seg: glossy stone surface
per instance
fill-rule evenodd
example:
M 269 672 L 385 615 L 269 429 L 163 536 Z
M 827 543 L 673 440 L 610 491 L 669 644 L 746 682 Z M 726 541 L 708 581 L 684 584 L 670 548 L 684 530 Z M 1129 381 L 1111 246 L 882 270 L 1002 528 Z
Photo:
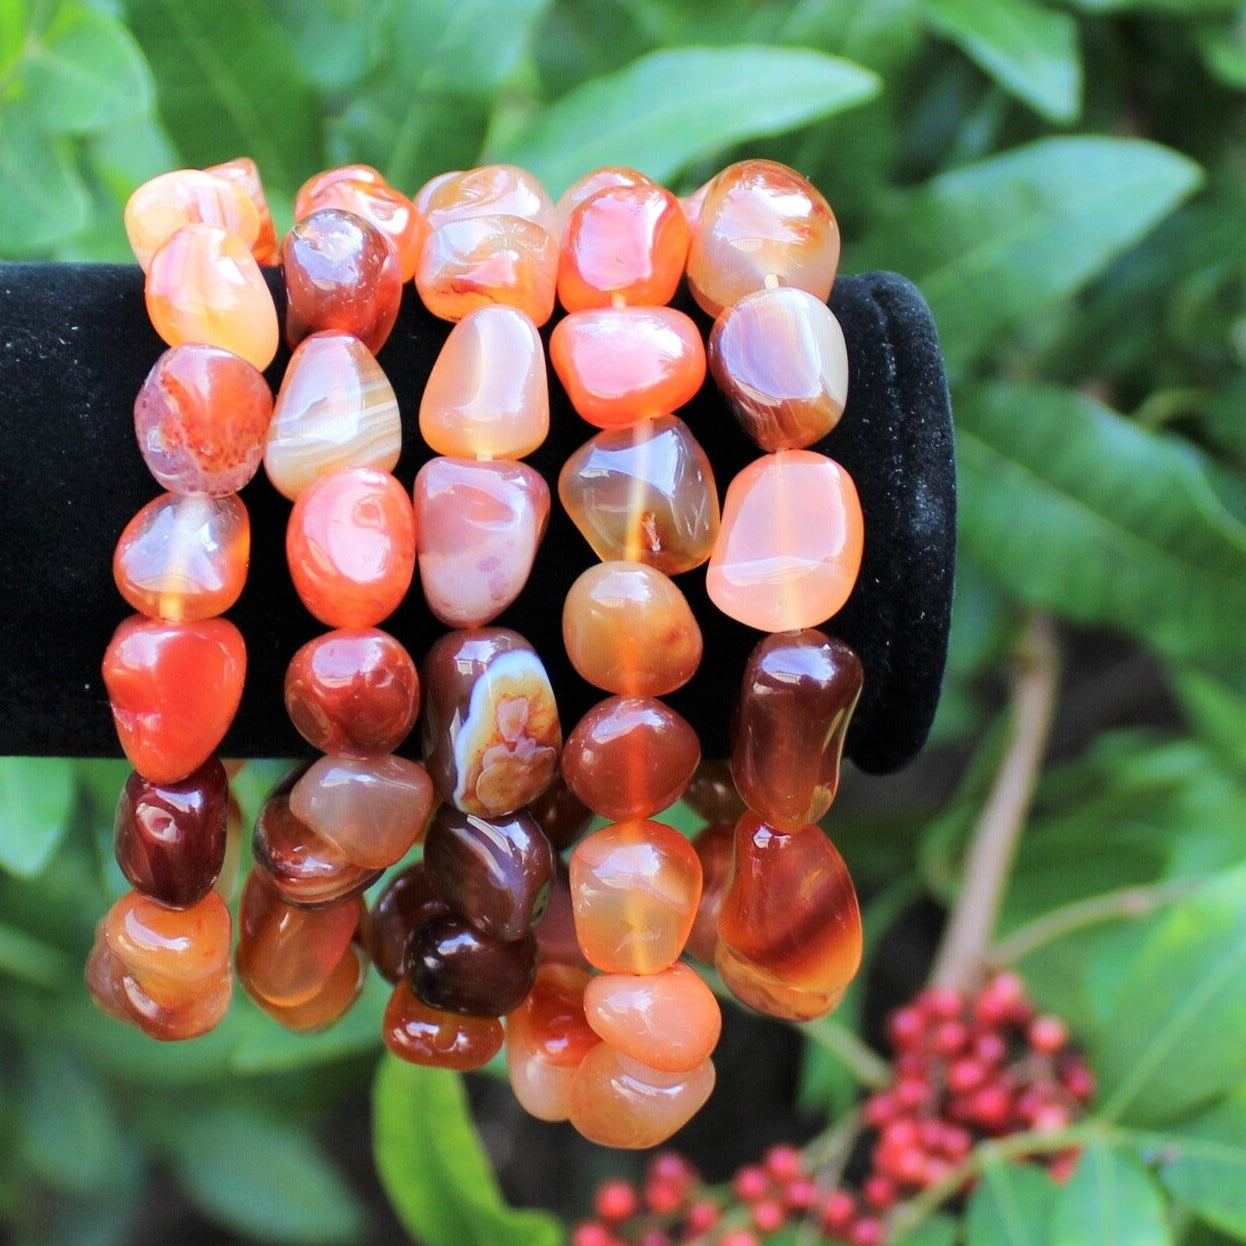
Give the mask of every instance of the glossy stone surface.
M 279 340 L 277 317 L 273 300 L 256 261 L 239 235 L 207 224 L 193 224 L 182 227 L 165 242 L 152 258 L 145 286 L 146 305 L 153 328 L 170 347 L 193 342 L 219 346 L 241 356 L 261 371 L 274 360 Z
M 261 464 L 274 398 L 263 377 L 253 364 L 222 347 L 190 343 L 166 350 L 154 364 L 135 399 L 134 418 L 137 441 L 146 466 L 162 487 L 176 493 L 223 495 L 237 491 L 250 481 Z
M 527 456 L 543 443 L 549 430 L 549 397 L 543 346 L 533 320 L 519 308 L 490 303 L 467 313 L 451 330 L 434 363 L 420 399 L 419 418 L 420 435 L 437 454 L 463 458 L 482 457 L 511 460 Z
M 702 883 L 700 863 L 689 842 L 674 829 L 649 820 L 609 824 L 577 845 L 570 862 L 570 879 L 577 937 L 586 958 L 596 967 L 608 973 L 655 974 L 673 963 L 682 951 L 694 919 Z
M 189 623 L 173 623 L 134 615 L 120 623 L 109 642 L 101 669 L 120 743 L 135 770 L 155 784 L 177 782 L 199 768 L 216 751 L 239 706 L 246 669 L 245 644 L 237 628 L 227 620 L 218 618 Z
M 397 608 L 409 588 L 415 569 L 415 524 L 412 506 L 404 487 L 390 474 L 367 467 L 351 467 L 318 479 L 299 494 L 288 521 L 286 545 L 288 563 L 295 587 L 306 608 L 326 626 L 356 628 L 376 626 Z
M 694 568 L 709 558 L 718 532 L 720 516 L 718 496 L 709 459 L 682 419 L 672 415 L 646 420 L 625 429 L 607 429 L 595 435 L 569 457 L 560 474 L 557 488 L 564 508 L 600 560 L 640 561 L 670 576 Z
M 229 792 L 225 770 L 215 756 L 188 777 L 174 784 L 154 784 L 132 771 L 119 798 L 114 819 L 114 845 L 118 863 L 132 886 L 143 894 L 171 907 L 187 907 L 198 902 L 211 890 L 224 864 Z
M 295 652 L 287 669 L 284 684 L 284 701 L 289 718 L 303 737 L 318 751 L 352 756 L 373 756 L 393 752 L 409 735 L 417 719 L 420 702 L 420 686 L 416 667 L 406 648 L 396 638 L 377 628 L 338 629 L 313 638 Z
M 295 220 L 300 221 L 317 210 L 338 209 L 362 218 L 387 238 L 396 253 L 402 282 L 413 277 L 426 233 L 424 225 L 408 197 L 382 180 L 376 180 L 371 176 L 377 172 L 367 166 L 350 166 L 344 170 L 330 171 L 306 182 L 295 200 Z
M 124 210 L 124 222 L 128 240 L 138 262 L 145 272 L 149 271 L 153 255 L 178 229 L 193 223 L 217 226 L 238 236 L 247 248 L 252 248 L 259 236 L 261 225 L 259 212 L 247 193 L 231 179 L 198 169 L 180 169 L 161 174 L 140 185 L 131 195 Z
M 705 348 L 695 323 L 685 314 L 670 307 L 606 307 L 573 312 L 557 323 L 550 338 L 550 360 L 576 412 L 589 423 L 602 428 L 626 427 L 642 419 L 668 415 L 692 400 L 699 390 L 707 374 Z
M 732 776 L 742 798 L 764 821 L 778 827 L 816 822 L 830 809 L 838 787 L 844 738 L 863 685 L 861 660 L 849 646 L 814 629 L 768 635 L 755 647 L 746 664 L 732 732 Z
M 292 354 L 275 403 L 264 452 L 265 470 L 275 489 L 294 501 L 313 482 L 342 468 L 361 466 L 388 472 L 398 463 L 402 440 L 401 420 L 394 389 L 375 359 L 358 339 L 345 332 L 329 331 L 305 339 Z
M 709 823 L 724 821 L 735 822 L 746 807 L 736 791 L 728 760 L 702 759 L 683 796 L 684 802 Z
M 241 808 L 232 791 L 227 798 L 226 817 L 226 843 L 224 861 L 213 888 L 229 905 L 237 895 L 243 850 L 243 822 Z
M 414 995 L 404 977 L 396 985 L 386 1008 L 382 1025 L 382 1036 L 386 1046 L 394 1055 L 411 1063 L 460 1071 L 474 1070 L 488 1063 L 501 1049 L 504 1037 L 503 1025 L 497 1017 L 477 1017 L 451 1013 L 429 1007 Z
M 451 222 L 480 217 L 507 215 L 523 218 L 540 226 L 547 232 L 557 234 L 557 216 L 549 194 L 534 175 L 515 165 L 492 164 L 461 171 L 453 171 L 436 176 L 423 186 L 414 197 L 415 205 L 431 232 Z
M 255 207 L 259 217 L 259 232 L 250 249 L 260 265 L 270 264 L 275 260 L 278 250 L 275 227 L 258 168 L 254 160 L 248 157 L 241 157 L 208 167 L 204 171 L 224 179 L 243 191 Z
M 600 167 L 584 175 L 568 187 L 559 198 L 555 206 L 559 222 L 563 231 L 572 212 L 587 199 L 598 192 L 609 187 L 636 186 L 649 186 L 656 185 L 653 179 L 641 171 L 629 166 L 610 165 Z
M 692 845 L 701 864 L 703 881 L 701 895 L 693 925 L 687 941 L 686 952 L 707 964 L 713 964 L 718 943 L 718 920 L 726 890 L 731 878 L 736 818 L 729 821 L 719 821 L 708 824 L 692 839 Z
M 559 768 L 546 790 L 528 803 L 527 811 L 539 824 L 555 850 L 560 851 L 574 843 L 587 830 L 593 819 L 593 813 L 568 786 Z
M 573 904 L 571 900 L 569 874 L 566 864 L 560 859 L 556 859 L 555 870 L 549 889 L 549 896 L 544 913 L 535 930 L 541 964 L 558 964 L 574 966 L 586 971 L 591 968 L 579 947 L 575 932 Z
M 669 578 L 650 566 L 617 560 L 588 568 L 573 584 L 564 603 L 562 629 L 568 658 L 582 678 L 606 691 L 629 696 L 662 696 L 682 686 L 695 672 L 702 654 L 702 634 L 683 593 Z
M 793 450 L 760 457 L 740 471 L 728 487 L 719 534 L 707 571 L 706 588 L 713 603 L 727 615 L 758 630 L 775 632 L 814 627 L 835 614 L 847 601 L 859 574 L 864 542 L 864 523 L 856 487 L 847 472 L 831 459 L 811 451 Z
M 715 318 L 726 307 L 765 287 L 767 276 L 775 277 L 779 285 L 803 288 L 824 304 L 828 299 L 839 259 L 840 240 L 837 222 L 825 198 L 801 175 L 781 164 L 765 160 L 747 160 L 730 166 L 711 181 L 701 204 L 688 255 L 687 274 L 690 291 L 702 309 Z
M 426 763 L 440 798 L 466 813 L 495 817 L 515 811 L 539 795 L 549 784 L 556 769 L 562 738 L 556 703 L 546 670 L 530 644 L 515 632 L 499 627 L 447 634 L 432 644 L 421 669 L 425 703 L 422 731 Z
M 459 915 L 472 923 L 484 936 L 503 941 L 522 939 L 538 924 L 545 909 L 555 864 L 554 852 L 538 824 L 524 810 L 490 819 L 462 812 L 447 804 L 436 811 L 425 840 L 424 861 L 433 890 Z
M 370 957 L 378 972 L 389 982 L 396 983 L 405 970 L 406 951 L 410 935 L 427 919 L 450 911 L 444 900 L 434 891 L 423 862 L 417 862 L 394 875 L 377 895 L 369 913 L 365 942 Z
M 356 163 L 334 167 L 317 172 L 303 182 L 296 193 L 293 205 L 294 220 L 301 220 L 315 210 L 315 200 L 329 185 L 344 181 L 383 186 L 389 184 L 384 175 L 373 166 L 363 163 Z
M 407 973 L 415 996 L 430 1007 L 475 1016 L 501 1016 L 518 1006 L 530 990 L 536 971 L 537 951 L 535 936 L 529 935 L 511 942 L 488 937 L 455 913 L 430 918 L 413 933 L 407 954 Z
M 271 1003 L 261 997 L 255 1000 L 266 1013 L 285 1028 L 300 1033 L 311 1033 L 328 1028 L 348 1012 L 361 993 L 366 982 L 368 963 L 367 957 L 357 943 L 351 942 L 319 990 L 309 999 L 297 1005 L 284 1006 Z
M 613 821 L 647 818 L 677 801 L 685 788 L 701 756 L 698 734 L 682 716 L 662 702 L 650 697 L 611 697 L 590 708 L 567 737 L 562 754 L 562 771 L 570 787 L 594 812 Z

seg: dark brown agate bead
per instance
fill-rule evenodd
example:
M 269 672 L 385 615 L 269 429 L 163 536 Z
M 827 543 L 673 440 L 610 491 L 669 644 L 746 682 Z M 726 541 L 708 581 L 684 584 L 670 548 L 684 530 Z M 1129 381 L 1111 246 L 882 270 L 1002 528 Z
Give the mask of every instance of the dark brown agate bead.
M 380 350 L 391 332 L 399 310 L 403 281 L 397 252 L 387 238 L 371 224 L 353 213 L 333 208 L 317 210 L 298 222 L 282 242 L 281 259 L 287 294 L 286 336 L 291 349 L 313 332 L 330 329 L 344 331 L 360 339 L 374 355 Z
M 560 768 L 545 791 L 528 804 L 527 811 L 539 824 L 555 850 L 559 851 L 572 845 L 587 831 L 595 815 L 568 786 Z
M 424 862 L 433 889 L 456 912 L 489 937 L 506 941 L 524 938 L 539 921 L 545 909 L 554 868 L 554 852 L 537 822 L 525 811 L 490 819 L 464 813 L 444 804 L 436 811 L 425 841 Z
M 405 951 L 412 932 L 428 918 L 450 912 L 449 906 L 434 890 L 423 861 L 394 874 L 377 896 L 368 917 L 365 945 L 378 972 L 389 982 L 396 983 L 405 970 Z
M 202 899 L 213 886 L 224 864 L 227 838 L 228 782 L 223 765 L 213 756 L 185 779 L 169 784 L 155 784 L 132 771 L 118 800 L 114 825 L 116 858 L 125 876 L 138 891 L 169 906 L 185 908 Z
M 382 1024 L 382 1036 L 386 1046 L 396 1056 L 413 1064 L 463 1071 L 478 1069 L 489 1062 L 501 1049 L 504 1038 L 503 1022 L 497 1017 L 477 1017 L 453 1013 L 430 1007 L 417 998 L 405 977 L 398 981 L 387 1005 Z
M 776 826 L 797 826 L 816 821 L 828 811 L 837 791 L 845 733 L 862 688 L 863 668 L 851 647 L 812 628 L 769 635 L 755 647 L 746 665 L 732 733 L 731 773 L 741 797 L 753 812 Z
M 452 913 L 429 919 L 413 933 L 407 953 L 407 975 L 416 996 L 430 1007 L 475 1016 L 502 1016 L 520 1005 L 531 987 L 537 967 L 537 942 L 532 934 L 510 942 L 488 937 L 464 919 Z
M 711 760 L 703 759 L 699 764 L 683 796 L 684 802 L 709 823 L 728 822 L 733 825 L 746 807 L 738 793 L 731 775 L 730 761 L 717 759 Z
M 731 877 L 735 826 L 734 821 L 721 821 L 708 824 L 691 841 L 702 867 L 703 885 L 696 915 L 686 947 L 686 951 L 707 964 L 713 964 L 718 937 L 718 921 L 724 896 Z

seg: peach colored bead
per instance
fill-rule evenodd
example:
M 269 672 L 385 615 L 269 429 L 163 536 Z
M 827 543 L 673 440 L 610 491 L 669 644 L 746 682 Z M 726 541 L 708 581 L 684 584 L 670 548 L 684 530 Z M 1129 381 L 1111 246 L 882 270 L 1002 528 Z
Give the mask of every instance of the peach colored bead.
M 359 945 L 353 942 L 347 948 L 320 989 L 309 999 L 299 1004 L 286 1006 L 275 1004 L 261 997 L 255 1000 L 265 1012 L 285 1028 L 300 1033 L 309 1033 L 324 1030 L 345 1015 L 361 993 L 366 981 L 369 962 Z
M 322 183 L 296 202 L 295 220 L 301 220 L 314 211 L 330 208 L 339 209 L 362 218 L 387 238 L 396 252 L 402 281 L 407 281 L 414 275 L 421 250 L 426 238 L 425 226 L 407 196 L 386 183 L 351 177 L 340 177 Z
M 680 202 L 691 231 L 695 231 L 699 224 L 701 210 L 707 193 L 712 182 L 705 183 L 692 193 L 681 197 Z
M 815 991 L 791 986 L 741 957 L 720 941 L 714 949 L 713 963 L 723 982 L 737 1000 L 760 1013 L 787 1021 L 804 1022 L 827 1016 L 843 998 L 845 988 L 839 987 L 829 991 Z
M 502 215 L 453 220 L 433 231 L 422 248 L 415 275 L 416 287 L 427 310 L 440 318 L 457 321 L 478 307 L 494 304 L 514 306 L 525 312 L 539 326 L 549 319 L 554 309 L 558 256 L 557 240 L 540 225 L 518 216 Z
M 627 166 L 614 165 L 600 167 L 583 176 L 566 189 L 556 203 L 556 213 L 563 232 L 570 216 L 581 203 L 599 191 L 609 187 L 634 186 L 652 186 L 658 184 L 650 177 L 641 171 Z
M 715 1071 L 709 1059 L 688 1073 L 666 1073 L 633 1060 L 604 1043 L 587 1053 L 573 1081 L 570 1099 L 570 1122 L 583 1136 L 600 1145 L 624 1149 L 641 1149 L 659 1145 L 689 1121 L 704 1104 L 714 1087 Z
M 670 307 L 591 308 L 571 313 L 556 325 L 550 339 L 550 360 L 575 410 L 583 419 L 600 428 L 624 427 L 643 419 L 667 415 L 692 400 L 705 380 L 706 354 L 699 330 L 687 315 Z
M 518 308 L 491 304 L 467 313 L 451 330 L 433 366 L 420 399 L 419 422 L 421 436 L 436 454 L 466 458 L 518 459 L 527 456 L 544 442 L 549 428 L 549 397 L 544 352 L 537 329 L 531 318 Z
M 366 467 L 352 467 L 318 479 L 300 494 L 292 510 L 287 529 L 287 558 L 296 590 L 311 614 L 330 627 L 366 627 L 378 624 L 399 606 L 414 575 L 416 534 L 413 509 L 403 486 L 390 474 Z
M 505 1033 L 500 1019 L 449 1013 L 427 1006 L 414 995 L 407 980 L 404 976 L 398 981 L 387 1005 L 382 1024 L 382 1037 L 388 1049 L 400 1058 L 414 1064 L 470 1072 L 488 1063 L 502 1048 Z
M 612 823 L 591 835 L 577 846 L 570 861 L 570 881 L 577 939 L 586 958 L 598 968 L 610 973 L 652 974 L 667 968 L 681 954 L 696 913 L 702 882 L 700 862 L 688 841 L 670 826 L 650 821 Z
M 558 235 L 558 218 L 549 194 L 532 174 L 514 165 L 493 164 L 462 171 L 452 171 L 431 179 L 415 196 L 415 205 L 431 233 L 448 223 L 487 216 L 517 216 L 538 225 L 548 233 Z
M 401 452 L 402 430 L 398 405 L 393 388 L 373 356 L 358 338 L 340 331 L 326 331 L 309 336 L 293 351 L 275 402 L 264 455 L 265 469 L 274 488 L 293 501 L 315 480 L 346 467 L 371 467 L 388 473 L 397 463 Z
M 279 342 L 279 329 L 272 297 L 256 262 L 241 237 L 221 228 L 204 224 L 190 224 L 179 229 L 155 253 L 148 272 L 145 289 L 148 314 L 158 335 L 171 346 L 195 342 L 223 347 L 244 358 L 261 371 L 273 361 Z
M 829 458 L 807 450 L 788 450 L 761 457 L 742 469 L 728 487 L 719 534 L 707 571 L 706 588 L 713 603 L 728 616 L 759 630 L 777 632 L 816 626 L 837 612 L 846 602 L 856 582 L 863 553 L 864 523 L 856 488 L 846 470 Z
M 381 172 L 371 165 L 357 163 L 324 170 L 313 175 L 301 185 L 294 198 L 293 215 L 295 220 L 301 220 L 315 210 L 317 197 L 330 185 L 343 181 L 382 186 L 388 185 L 387 180 Z
M 246 507 L 234 493 L 220 498 L 166 493 L 144 506 L 123 530 L 114 554 L 113 573 L 117 588 L 129 604 L 141 613 L 174 621 L 199 621 L 225 612 L 236 602 L 245 584 L 250 550 L 250 525 Z
M 628 696 L 662 696 L 682 686 L 692 677 L 701 659 L 703 643 L 700 629 L 682 592 L 669 577 L 645 565 L 617 560 L 590 567 L 577 578 L 565 598 L 562 623 L 564 645 L 570 662 L 585 680 L 607 691 Z
M 183 169 L 164 173 L 142 184 L 131 195 L 124 212 L 124 224 L 131 247 L 140 266 L 148 273 L 154 255 L 177 230 L 192 223 L 219 227 L 239 237 L 246 248 L 251 248 L 259 236 L 261 222 L 257 208 L 246 192 L 232 181 L 207 171 Z
M 259 217 L 259 232 L 250 248 L 258 263 L 264 265 L 273 263 L 277 255 L 278 243 L 273 220 L 256 162 L 248 157 L 241 157 L 220 164 L 208 166 L 204 171 L 229 181 L 245 193 L 256 209 Z

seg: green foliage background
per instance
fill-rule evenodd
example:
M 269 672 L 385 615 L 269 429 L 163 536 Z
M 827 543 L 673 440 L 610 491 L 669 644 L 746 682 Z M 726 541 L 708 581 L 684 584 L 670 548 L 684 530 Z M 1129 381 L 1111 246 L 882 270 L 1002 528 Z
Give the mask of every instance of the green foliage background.
M 921 1241 L 1215 1245 L 1246 1240 L 1246 380 L 1246 192 L 1243 187 L 1246 8 L 1223 0 L 175 0 L 0 0 L 0 254 L 10 258 L 127 259 L 120 208 L 137 182 L 168 168 L 249 154 L 258 159 L 282 228 L 299 183 L 330 163 L 370 161 L 410 193 L 433 173 L 496 159 L 526 164 L 556 193 L 595 163 L 632 163 L 686 192 L 738 154 L 768 155 L 799 167 L 829 196 L 844 229 L 846 271 L 890 267 L 916 279 L 936 313 L 953 387 L 962 503 L 960 583 L 949 678 L 932 748 L 961 779 L 953 795 L 855 802 L 833 830 L 866 896 L 871 948 L 916 895 L 954 901 L 962 846 L 999 756 L 996 687 L 1027 611 L 1050 612 L 1074 639 L 1149 658 L 1172 714 L 1163 730 L 1121 723 L 1080 741 L 1044 774 L 1003 914 L 1001 935 L 1129 886 L 1158 903 L 1035 946 L 1020 965 L 1045 1005 L 1062 1010 L 1090 1051 L 1103 1083 L 1090 1146 L 1073 1182 L 1057 1189 L 1036 1169 L 988 1154 L 963 1221 L 928 1220 Z M 135 1208 L 154 1182 L 169 1182 L 223 1229 L 268 1242 L 359 1242 L 371 1215 L 322 1145 L 324 1114 L 373 1071 L 383 993 L 375 985 L 342 1026 L 309 1040 L 281 1034 L 241 999 L 221 1031 L 190 1047 L 160 1048 L 94 1014 L 78 982 L 94 919 L 122 887 L 108 848 L 121 764 L 0 760 L 0 1216 L 14 1242 L 101 1246 L 133 1240 Z M 552 1219 L 505 1208 L 472 1133 L 459 1080 L 383 1063 L 375 1088 L 377 1166 L 399 1216 L 430 1243 L 558 1241 Z M 830 1046 L 808 1044 L 802 1103 L 832 1115 L 851 1099 L 852 1083 Z M 245 770 L 243 800 L 252 813 L 274 767 Z M 851 1026 L 860 1006 L 855 993 L 837 1019 Z

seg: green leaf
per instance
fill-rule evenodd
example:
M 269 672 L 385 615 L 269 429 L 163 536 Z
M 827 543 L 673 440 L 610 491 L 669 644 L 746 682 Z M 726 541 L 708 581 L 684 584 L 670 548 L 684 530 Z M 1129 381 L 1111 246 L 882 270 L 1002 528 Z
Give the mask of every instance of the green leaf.
M 1167 1141 L 1161 1152 L 1160 1179 L 1169 1192 L 1201 1217 L 1238 1238 L 1246 1238 L 1246 1087 L 1239 1090 L 1206 1112 L 1172 1127 L 1173 1141 Z
M 954 1246 L 958 1239 L 958 1226 L 956 1221 L 950 1217 L 939 1215 L 924 1222 L 919 1228 L 893 1239 L 893 1246 Z
M 90 204 L 88 194 L 61 141 L 51 139 L 42 131 L 34 114 L 23 100 L 0 105 L 0 184 L 4 189 L 0 197 L 0 256 L 23 257 L 42 252 L 83 228 L 88 219 Z
M 1200 670 L 1189 668 L 1172 673 L 1172 683 L 1186 717 L 1200 736 L 1210 744 L 1238 773 L 1246 775 L 1246 698 L 1227 684 Z
M 1023 1164 L 990 1163 L 986 1168 L 969 1201 L 966 1218 L 966 1246 L 1045 1246 L 1049 1240 L 1048 1225 L 1058 1192 L 1049 1175 L 1041 1168 Z
M 1172 1240 L 1161 1195 L 1153 1180 L 1132 1156 L 1097 1143 L 1087 1147 L 1080 1156 L 1074 1175 L 1060 1195 L 1053 1212 L 1051 1241 L 1059 1246 L 1167 1246 Z
M 48 989 L 63 989 L 80 980 L 81 967 L 78 962 L 60 949 L 8 924 L 0 923 L 0 973 L 30 984 Z
M 956 398 L 961 532 L 966 549 L 1019 599 L 1078 621 L 1128 630 L 1173 657 L 1242 653 L 1246 648 L 1246 528 L 1220 502 L 1213 463 L 1181 440 L 1142 429 L 1085 396 L 1050 386 L 998 384 L 965 386 Z
M 1246 22 L 1242 18 L 1240 6 L 1234 6 L 1237 10 L 1237 18 L 1221 26 L 1210 26 L 1199 31 L 1198 44 L 1208 71 L 1223 84 L 1238 91 L 1246 90 Z
M 870 99 L 881 87 L 876 75 L 852 63 L 809 50 L 736 45 L 728 48 L 688 47 L 649 53 L 620 71 L 584 84 L 541 111 L 490 158 L 518 163 L 532 170 L 555 196 L 585 172 L 601 164 L 620 163 L 641 168 L 659 181 L 668 181 L 689 163 L 712 155 L 740 140 L 780 133 Z
M 1030 0 L 923 0 L 924 13 L 934 30 L 957 45 L 1003 88 L 1051 122 L 1066 123 L 1075 119 L 1080 111 L 1082 77 L 1076 23 L 1070 16 Z
M 1200 17 L 1211 12 L 1240 8 L 1239 0 L 1071 0 L 1074 6 L 1084 11 L 1094 13 L 1150 10 L 1167 13 L 1175 16 Z
M 491 1246 L 503 1242 L 510 1246 L 558 1246 L 564 1236 L 558 1222 L 544 1212 L 513 1210 L 504 1203 L 471 1119 L 461 1077 L 453 1072 L 412 1065 L 386 1054 L 380 1063 L 373 1091 L 373 1137 L 375 1162 L 383 1185 L 394 1208 L 409 1233 L 431 1246 Z
M 307 76 L 321 89 L 340 91 L 363 79 L 388 50 L 393 51 L 393 41 L 386 38 L 385 25 L 393 6 L 376 0 L 268 0 L 268 6 L 281 23 Z
M 40 873 L 55 851 L 65 833 L 75 794 L 74 767 L 69 761 L 52 758 L 0 757 L 0 868 L 22 877 L 32 877 Z
M 949 371 L 959 373 L 1002 334 L 1032 321 L 1038 314 L 1078 290 L 1189 195 L 1202 179 L 1201 169 L 1185 156 L 1143 140 L 1089 137 L 1049 138 L 941 175 L 899 200 L 868 236 L 853 260 L 859 268 L 893 268 L 917 281 L 935 314 Z

